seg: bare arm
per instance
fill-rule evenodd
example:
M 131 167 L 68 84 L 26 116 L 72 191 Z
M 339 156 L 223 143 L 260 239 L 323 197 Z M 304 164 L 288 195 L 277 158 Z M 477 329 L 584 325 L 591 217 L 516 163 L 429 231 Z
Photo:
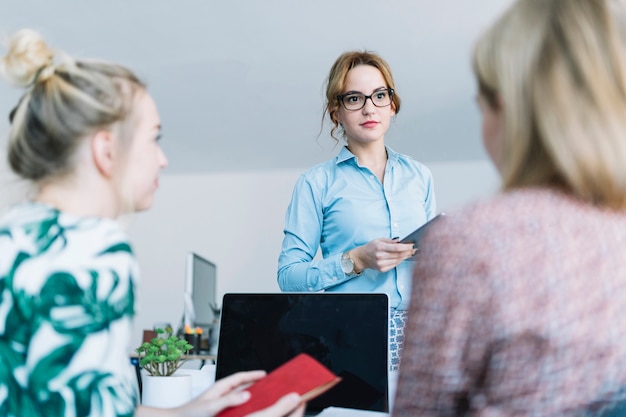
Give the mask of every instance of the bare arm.
M 246 402 L 251 395 L 243 389 L 246 385 L 259 379 L 267 374 L 263 371 L 238 372 L 218 381 L 197 398 L 180 407 L 168 409 L 161 409 L 140 406 L 136 409 L 135 417 L 213 417 L 225 408 L 242 404 Z M 273 405 L 249 416 L 253 417 L 298 417 L 303 415 L 305 408 L 300 396 L 294 392 L 283 397 Z

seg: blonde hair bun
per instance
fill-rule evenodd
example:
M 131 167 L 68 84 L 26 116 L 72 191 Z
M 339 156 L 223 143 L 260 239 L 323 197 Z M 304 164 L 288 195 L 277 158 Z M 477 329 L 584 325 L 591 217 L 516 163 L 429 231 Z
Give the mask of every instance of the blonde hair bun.
M 34 83 L 36 78 L 39 81 L 44 81 L 50 77 L 54 72 L 54 51 L 48 47 L 43 38 L 38 32 L 30 29 L 22 29 L 14 34 L 9 41 L 7 54 L 0 60 L 0 72 L 6 78 L 9 83 L 19 87 L 25 87 Z

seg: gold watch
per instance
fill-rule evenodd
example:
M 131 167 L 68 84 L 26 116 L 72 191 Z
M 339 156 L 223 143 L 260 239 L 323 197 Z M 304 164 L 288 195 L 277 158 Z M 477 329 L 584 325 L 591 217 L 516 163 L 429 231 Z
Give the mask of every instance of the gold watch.
M 342 254 L 341 259 L 341 266 L 342 270 L 346 275 L 350 277 L 354 277 L 359 275 L 362 273 L 356 273 L 354 267 L 355 269 L 355 265 L 353 260 L 350 256 L 350 251 L 347 251 Z

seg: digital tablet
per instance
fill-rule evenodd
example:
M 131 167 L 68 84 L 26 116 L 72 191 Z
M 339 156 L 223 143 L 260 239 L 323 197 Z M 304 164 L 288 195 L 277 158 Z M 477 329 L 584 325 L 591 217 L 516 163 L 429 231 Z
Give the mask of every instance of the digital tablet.
M 401 243 L 413 243 L 416 248 L 419 240 L 428 227 L 434 223 L 443 216 L 446 214 L 444 213 L 439 213 L 434 217 L 430 220 L 421 226 L 399 241 Z

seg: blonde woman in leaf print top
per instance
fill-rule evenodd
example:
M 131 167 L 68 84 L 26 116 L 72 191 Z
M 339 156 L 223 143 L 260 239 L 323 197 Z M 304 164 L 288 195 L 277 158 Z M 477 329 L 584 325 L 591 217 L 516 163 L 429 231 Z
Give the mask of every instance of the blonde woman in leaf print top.
M 10 40 L 8 52 L 0 62 L 2 73 L 10 83 L 24 88 L 25 92 L 10 117 L 8 161 L 14 172 L 34 184 L 34 198 L 11 208 L 0 219 L 0 416 L 212 416 L 224 408 L 245 402 L 250 395 L 238 388 L 263 376 L 263 371 L 239 373 L 220 381 L 192 402 L 174 409 L 151 409 L 139 406 L 134 376 L 129 366 L 131 325 L 135 310 L 138 267 L 127 237 L 116 221 L 121 214 L 148 209 L 158 186 L 159 171 L 168 163 L 159 145 L 160 121 L 156 106 L 142 82 L 128 69 L 112 63 L 74 60 L 66 56 L 57 57 L 36 32 L 23 29 Z M 298 395 L 290 394 L 256 416 L 302 415 L 304 408 Z

